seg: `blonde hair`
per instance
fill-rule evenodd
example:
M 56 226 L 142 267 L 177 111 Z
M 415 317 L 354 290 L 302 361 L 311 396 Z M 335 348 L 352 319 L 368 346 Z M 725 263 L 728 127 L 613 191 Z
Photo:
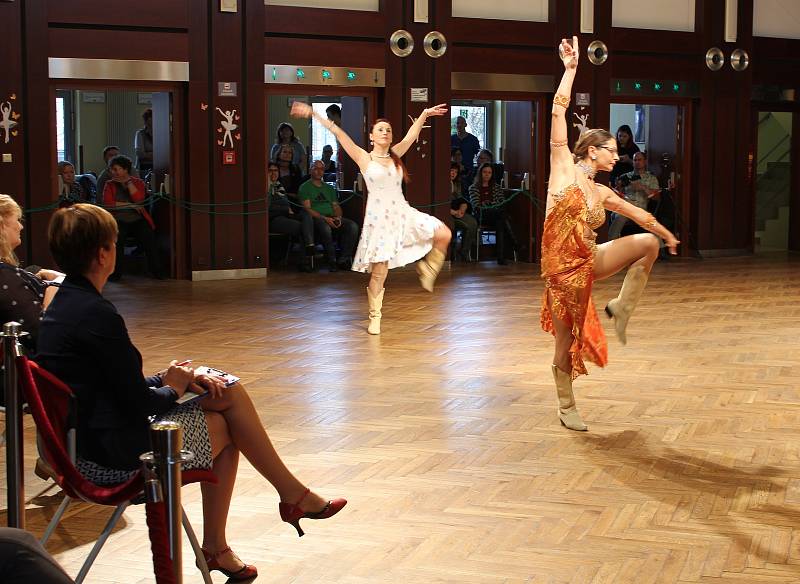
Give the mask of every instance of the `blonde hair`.
M 116 220 L 108 211 L 95 205 L 79 203 L 56 211 L 49 222 L 48 235 L 50 251 L 59 267 L 67 274 L 82 275 L 87 273 L 99 249 L 114 246 L 118 232 Z
M 7 218 L 13 216 L 21 218 L 22 214 L 22 210 L 18 203 L 10 196 L 5 194 L 0 194 L 0 221 L 4 223 Z M 7 240 L 3 227 L 0 225 L 0 261 L 16 266 L 19 262 L 14 252 L 14 248 Z
M 574 147 L 573 154 L 575 162 L 582 160 L 588 156 L 588 148 L 591 146 L 598 147 L 610 140 L 614 140 L 614 136 L 606 130 L 602 129 L 590 129 L 583 133 L 579 138 Z

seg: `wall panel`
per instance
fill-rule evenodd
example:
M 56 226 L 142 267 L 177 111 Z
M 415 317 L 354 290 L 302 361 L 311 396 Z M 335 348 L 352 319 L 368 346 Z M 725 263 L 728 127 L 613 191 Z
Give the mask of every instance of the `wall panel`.
M 62 0 L 47 0 L 47 19 L 49 23 L 71 23 L 75 24 L 131 27 L 188 28 L 188 12 L 191 7 L 194 11 L 201 4 L 196 0 L 137 0 L 133 4 L 127 0 L 80 0 L 79 2 Z
M 49 28 L 48 33 L 48 56 L 57 57 L 102 59 L 111 58 L 124 60 L 146 60 L 189 61 L 189 39 L 187 33 L 136 31 L 72 29 L 64 28 Z
M 266 37 L 264 41 L 264 62 L 276 65 L 312 65 L 340 67 L 386 68 L 384 43 L 327 39 L 287 39 Z

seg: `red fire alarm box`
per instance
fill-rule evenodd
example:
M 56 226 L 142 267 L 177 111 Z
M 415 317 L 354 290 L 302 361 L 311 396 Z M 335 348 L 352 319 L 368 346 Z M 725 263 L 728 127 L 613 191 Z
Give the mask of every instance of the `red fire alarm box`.
M 222 165 L 236 165 L 236 152 L 233 150 L 223 150 L 222 155 Z

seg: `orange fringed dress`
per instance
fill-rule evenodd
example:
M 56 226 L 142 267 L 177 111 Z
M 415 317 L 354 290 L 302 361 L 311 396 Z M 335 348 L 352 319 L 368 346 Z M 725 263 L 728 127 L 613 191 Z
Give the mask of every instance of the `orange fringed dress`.
M 602 367 L 607 363 L 607 346 L 604 333 L 591 297 L 593 282 L 593 260 L 597 248 L 595 230 L 605 222 L 605 211 L 599 200 L 590 210 L 583 192 L 576 182 L 553 195 L 555 203 L 546 218 L 543 229 L 541 266 L 545 287 L 542 304 L 541 323 L 543 330 L 554 334 L 553 315 L 571 327 L 574 340 L 570 348 L 573 379 L 587 372 L 583 359 L 586 359 Z

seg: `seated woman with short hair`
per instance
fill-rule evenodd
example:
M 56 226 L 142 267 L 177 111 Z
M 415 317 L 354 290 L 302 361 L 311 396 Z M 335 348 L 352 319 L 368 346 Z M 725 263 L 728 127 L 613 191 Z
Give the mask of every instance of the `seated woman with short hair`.
M 94 471 L 91 464 L 82 463 L 82 472 L 106 472 L 108 468 L 131 472 L 139 466 L 138 456 L 149 449 L 148 429 L 151 419 L 169 419 L 183 423 L 185 448 L 194 452 L 195 460 L 186 468 L 211 467 L 219 480 L 217 484 L 201 484 L 204 510 L 203 546 L 210 569 L 217 569 L 235 580 L 255 577 L 256 568 L 245 564 L 228 548 L 225 529 L 240 453 L 277 489 L 281 500 L 279 507 L 281 518 L 300 531 L 300 518 L 325 519 L 337 513 L 347 502 L 343 499 L 328 501 L 312 492 L 289 471 L 274 448 L 244 387 L 238 383 L 227 388 L 220 378 L 198 374 L 173 360 L 167 369 L 151 377 L 143 377 L 141 355 L 130 340 L 124 321 L 113 304 L 101 296 L 104 287 L 115 266 L 117 223 L 105 209 L 84 203 L 58 210 L 51 220 L 48 234 L 51 253 L 67 277 L 41 323 L 37 362 L 72 388 L 77 397 L 78 421 L 77 446 L 79 457 L 107 468 Z M 209 393 L 203 398 L 176 406 L 176 400 L 188 391 Z

